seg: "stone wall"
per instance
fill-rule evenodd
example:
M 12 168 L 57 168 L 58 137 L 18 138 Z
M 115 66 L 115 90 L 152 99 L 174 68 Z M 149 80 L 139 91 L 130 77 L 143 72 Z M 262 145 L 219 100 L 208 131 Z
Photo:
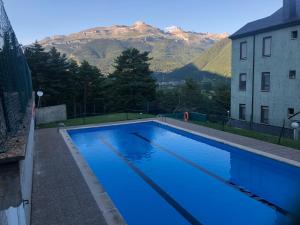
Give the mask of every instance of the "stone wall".
M 57 105 L 59 106 L 43 107 L 38 109 L 36 113 L 36 123 L 38 124 L 42 124 L 54 122 L 63 121 L 67 119 L 66 105 Z

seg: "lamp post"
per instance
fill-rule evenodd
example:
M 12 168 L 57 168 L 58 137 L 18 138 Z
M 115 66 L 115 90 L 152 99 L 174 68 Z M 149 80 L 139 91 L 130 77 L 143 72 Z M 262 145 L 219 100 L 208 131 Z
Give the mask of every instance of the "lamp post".
M 299 138 L 299 130 L 298 130 L 300 125 L 299 124 L 298 122 L 293 122 L 291 125 L 291 126 L 294 130 L 294 140 L 298 140 Z
M 37 91 L 37 95 L 39 98 L 38 99 L 38 103 L 37 108 L 41 107 L 40 106 L 40 100 L 44 93 L 41 91 Z

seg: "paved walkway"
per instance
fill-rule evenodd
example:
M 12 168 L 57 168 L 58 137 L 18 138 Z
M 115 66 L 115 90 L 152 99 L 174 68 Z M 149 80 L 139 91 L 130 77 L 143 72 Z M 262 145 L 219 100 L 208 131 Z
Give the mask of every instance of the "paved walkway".
M 44 129 L 42 130 L 36 130 L 34 164 L 33 186 L 32 201 L 32 225 L 107 225 L 89 189 L 65 143 L 61 136 L 56 129 Z
M 255 139 L 241 136 L 230 133 L 225 132 L 209 128 L 190 123 L 186 123 L 182 121 L 177 120 L 168 118 L 164 119 L 164 122 L 180 127 L 184 128 L 207 135 L 212 136 L 216 138 L 235 143 L 236 144 L 255 149 L 268 153 L 276 155 L 287 159 L 296 161 L 300 163 L 300 150 L 298 150 L 279 145 L 274 144 L 265 142 Z

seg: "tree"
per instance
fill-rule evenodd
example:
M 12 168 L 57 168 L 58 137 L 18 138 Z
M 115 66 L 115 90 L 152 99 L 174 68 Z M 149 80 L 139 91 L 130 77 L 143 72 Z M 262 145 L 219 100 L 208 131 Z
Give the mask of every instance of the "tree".
M 114 91 L 114 96 L 116 108 L 124 111 L 142 109 L 146 104 L 155 99 L 156 87 L 155 80 L 151 76 L 152 73 L 149 68 L 150 64 L 149 52 L 140 53 L 138 50 L 133 48 L 124 51 L 115 61 L 115 71 L 112 75 Z
M 49 57 L 47 63 L 47 69 L 48 67 L 46 79 L 47 83 L 47 89 L 45 95 L 48 99 L 48 104 L 52 105 L 57 104 L 62 104 L 66 102 L 67 100 L 68 93 L 70 82 L 68 82 L 70 77 L 69 75 L 70 71 L 69 65 L 70 67 L 70 65 L 65 55 L 58 52 L 56 48 L 53 47 L 49 52 Z
M 103 95 L 101 86 L 102 84 L 103 77 L 100 71 L 97 67 L 90 65 L 87 61 L 83 61 L 79 67 L 76 61 L 67 59 L 66 55 L 58 52 L 56 48 L 52 48 L 47 52 L 41 45 L 36 42 L 33 45 L 26 48 L 25 53 L 32 73 L 34 90 L 41 90 L 44 92 L 43 101 L 44 105 L 48 106 L 66 103 L 69 115 L 76 116 L 77 112 L 77 102 L 84 104 L 84 113 L 87 114 L 87 102 L 94 102 L 99 96 Z
M 56 48 L 53 48 L 48 52 L 37 42 L 30 46 L 25 49 L 25 55 L 27 59 L 31 71 L 33 83 L 33 88 L 35 91 L 40 90 L 44 91 L 43 101 L 43 105 L 48 106 L 60 104 L 67 104 L 68 107 L 72 104 L 75 92 L 75 88 L 78 87 L 76 74 L 78 73 L 78 67 L 76 62 L 68 60 L 65 55 L 58 52 Z
M 156 107 L 159 113 L 174 113 L 172 112 L 176 111 L 176 107 L 179 106 L 180 94 L 179 88 L 175 87 L 177 88 L 167 89 L 169 88 L 160 89 L 157 91 L 156 96 Z
M 99 90 L 98 89 L 102 80 L 103 76 L 98 68 L 89 64 L 87 61 L 83 61 L 80 66 L 79 68 L 78 79 L 80 85 L 81 91 L 83 98 L 84 113 L 86 116 L 87 110 L 87 104 L 88 100 L 92 102 L 96 99 L 96 94 Z
M 180 96 L 181 96 L 181 100 L 180 105 L 181 111 L 200 111 L 200 110 L 202 107 L 204 102 L 203 101 L 204 99 L 202 95 L 201 88 L 200 84 L 198 82 L 191 79 L 187 80 L 186 80 L 185 84 L 181 87 Z
M 49 55 L 44 49 L 38 42 L 35 42 L 34 44 L 28 47 L 26 47 L 25 51 L 25 55 L 27 59 L 27 61 L 31 71 L 33 88 L 35 91 L 39 90 L 43 90 L 46 88 L 47 84 L 46 74 L 48 73 L 48 67 L 47 63 L 49 59 Z
M 67 108 L 69 112 L 69 116 L 71 114 L 73 118 L 77 116 L 77 100 L 78 102 L 80 98 L 80 94 L 78 90 L 80 89 L 79 76 L 79 67 L 76 61 L 70 59 L 66 78 L 65 82 L 66 82 L 66 90 L 65 98 L 67 102 L 66 103 L 68 108 Z M 70 112 L 72 111 L 72 115 Z
M 225 115 L 230 108 L 230 82 L 225 82 L 221 84 L 220 84 L 216 87 L 214 99 L 216 103 L 215 106 L 215 111 L 219 114 L 223 114 Z

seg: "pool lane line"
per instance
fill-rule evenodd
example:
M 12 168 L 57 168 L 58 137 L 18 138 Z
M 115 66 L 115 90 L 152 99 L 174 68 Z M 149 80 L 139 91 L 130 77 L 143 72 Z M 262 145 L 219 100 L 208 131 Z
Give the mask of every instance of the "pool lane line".
M 171 155 L 179 160 L 184 162 L 197 169 L 216 179 L 221 182 L 243 193 L 249 197 L 267 206 L 288 217 L 295 217 L 293 214 L 284 209 L 279 206 L 272 203 L 254 194 L 242 187 L 238 185 L 231 181 L 229 181 L 213 173 L 199 165 L 192 161 L 184 157 L 179 155 L 172 151 L 166 148 L 155 143 L 147 138 L 136 132 L 132 133 L 132 134 L 141 139 L 147 142 L 153 146 Z
M 154 190 L 166 201 L 181 215 L 191 224 L 194 225 L 204 225 L 200 222 L 190 213 L 182 206 L 172 197 L 158 185 L 149 177 L 145 174 L 129 160 L 117 149 L 111 144 L 103 137 L 99 137 L 103 144 L 104 144 L 114 153 L 121 159 L 138 175 Z

